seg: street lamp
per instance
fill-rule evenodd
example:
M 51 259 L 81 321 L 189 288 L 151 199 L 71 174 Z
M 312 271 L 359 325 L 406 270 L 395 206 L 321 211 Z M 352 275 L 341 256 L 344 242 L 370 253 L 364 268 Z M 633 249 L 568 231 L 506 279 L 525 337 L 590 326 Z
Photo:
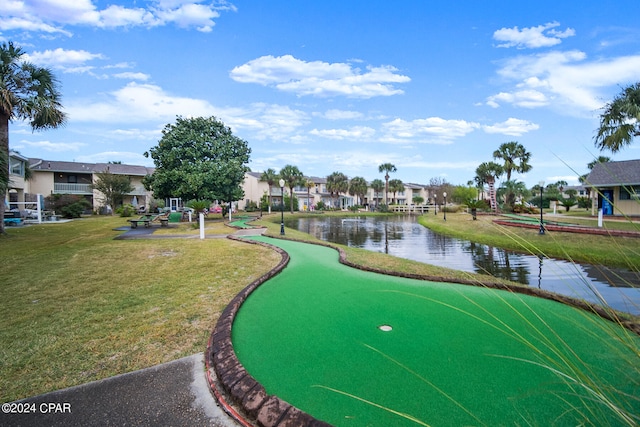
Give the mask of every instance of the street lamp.
M 543 195 L 544 181 L 540 181 L 539 183 L 540 191 L 540 221 L 539 234 L 544 236 L 545 232 L 543 220 Z
M 444 205 L 443 209 L 444 221 L 446 221 L 446 201 L 447 193 L 445 192 L 443 193 L 444 199 Z
M 434 215 L 437 215 L 437 195 L 438 194 L 434 193 Z
M 279 180 L 279 184 L 281 188 L 281 199 L 282 197 L 281 206 L 281 224 L 280 235 L 283 236 L 285 235 L 284 224 L 283 213 L 284 215 L 284 186 L 285 182 L 282 178 Z

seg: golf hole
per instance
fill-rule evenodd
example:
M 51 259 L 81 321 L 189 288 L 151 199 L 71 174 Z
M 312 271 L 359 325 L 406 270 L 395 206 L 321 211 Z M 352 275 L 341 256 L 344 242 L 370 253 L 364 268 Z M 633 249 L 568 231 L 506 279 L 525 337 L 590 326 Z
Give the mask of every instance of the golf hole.
M 384 332 L 388 332 L 392 330 L 393 328 L 389 325 L 381 325 L 377 328 Z

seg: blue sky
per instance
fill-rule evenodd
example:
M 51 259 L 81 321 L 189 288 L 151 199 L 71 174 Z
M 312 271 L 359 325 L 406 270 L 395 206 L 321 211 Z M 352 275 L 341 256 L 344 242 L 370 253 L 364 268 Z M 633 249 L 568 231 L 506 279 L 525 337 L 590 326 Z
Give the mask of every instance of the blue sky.
M 532 153 L 530 173 L 512 177 L 531 185 L 565 180 L 576 185 L 576 176 L 587 172 L 586 165 L 601 153 L 617 160 L 640 159 L 640 140 L 615 155 L 596 150 L 593 140 L 601 108 L 628 84 L 640 81 L 640 25 L 637 18 L 637 0 L 515 2 L 511 1 L 283 1 L 112 0 L 3 0 L 0 4 L 0 41 L 12 41 L 28 52 L 29 61 L 51 68 L 60 79 L 68 124 L 62 129 L 33 133 L 23 122 L 10 125 L 10 147 L 29 157 L 86 162 L 120 161 L 132 164 L 154 165 L 142 154 L 158 143 L 163 128 L 178 116 L 216 116 L 250 144 L 252 171 L 295 165 L 306 175 L 325 177 L 335 171 L 370 180 L 381 177 L 377 165 L 389 162 L 398 167 L 394 177 L 407 182 L 427 184 L 431 178 L 440 177 L 456 185 L 472 180 L 479 163 L 492 160 L 492 153 L 503 142 L 518 141 Z

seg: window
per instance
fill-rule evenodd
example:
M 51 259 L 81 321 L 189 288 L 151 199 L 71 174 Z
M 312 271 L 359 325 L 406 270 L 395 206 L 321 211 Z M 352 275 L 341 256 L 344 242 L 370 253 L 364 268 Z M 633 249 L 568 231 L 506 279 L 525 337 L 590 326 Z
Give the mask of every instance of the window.
M 630 200 L 634 199 L 636 200 L 640 199 L 640 186 L 624 186 L 620 188 L 620 194 L 619 199 L 622 200 Z
M 10 158 L 10 173 L 14 175 L 23 176 L 24 176 L 24 163 L 18 159 Z
M 68 175 L 68 181 L 66 182 L 71 183 L 77 183 L 77 176 L 75 175 Z

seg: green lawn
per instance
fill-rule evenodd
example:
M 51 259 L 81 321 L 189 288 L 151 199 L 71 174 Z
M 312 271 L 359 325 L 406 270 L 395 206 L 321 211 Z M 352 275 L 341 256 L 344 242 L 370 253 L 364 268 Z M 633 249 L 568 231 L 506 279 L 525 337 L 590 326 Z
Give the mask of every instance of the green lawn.
M 8 228 L 6 235 L 0 237 L 0 285 L 3 289 L 0 310 L 0 401 L 6 402 L 151 366 L 203 351 L 218 316 L 230 300 L 249 283 L 277 264 L 279 257 L 268 249 L 223 239 L 112 240 L 120 233 L 113 228 L 127 225 L 125 218 L 91 217 L 64 223 Z M 225 227 L 222 234 L 230 234 L 234 229 Z

